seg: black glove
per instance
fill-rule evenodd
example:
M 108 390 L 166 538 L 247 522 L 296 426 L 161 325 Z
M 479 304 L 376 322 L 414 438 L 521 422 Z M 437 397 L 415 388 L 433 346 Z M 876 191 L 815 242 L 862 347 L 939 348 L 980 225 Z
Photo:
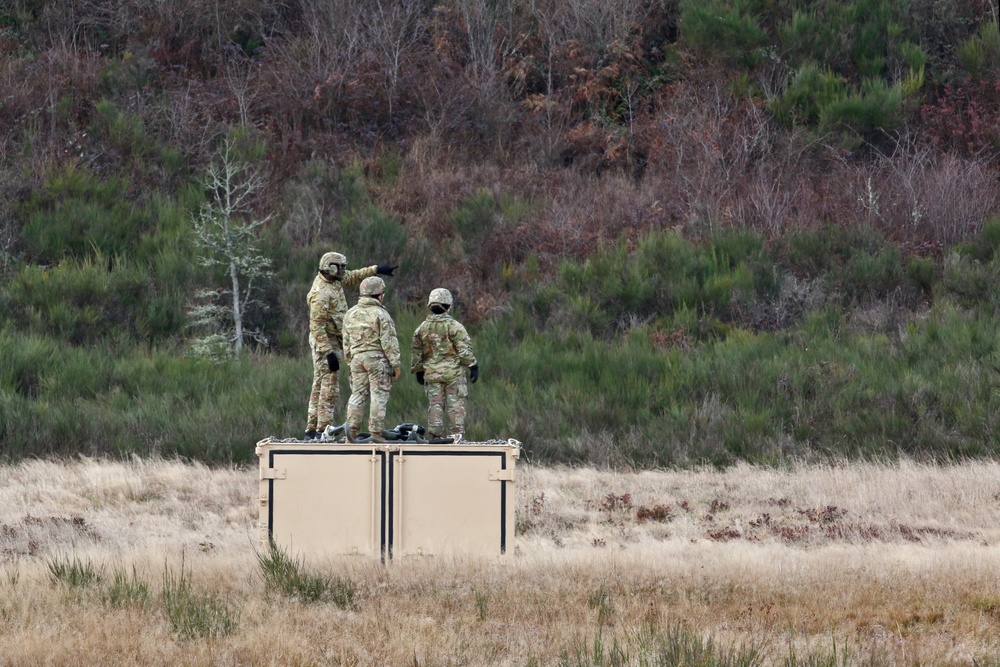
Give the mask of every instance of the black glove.
M 399 265 L 382 264 L 377 266 L 376 273 L 382 275 L 393 276 L 393 272 Z
M 479 369 L 477 363 L 469 367 L 471 383 L 475 383 L 478 379 L 479 375 Z
M 330 372 L 337 372 L 340 366 L 338 356 L 333 352 L 329 352 L 326 356 L 327 361 Z
M 424 385 L 425 382 L 424 377 L 424 371 L 419 371 L 415 373 L 418 384 L 423 385 Z

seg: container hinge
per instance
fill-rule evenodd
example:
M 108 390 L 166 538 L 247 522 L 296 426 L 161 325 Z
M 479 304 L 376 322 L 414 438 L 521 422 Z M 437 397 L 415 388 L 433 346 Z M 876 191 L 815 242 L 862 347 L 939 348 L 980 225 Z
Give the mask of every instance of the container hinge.
M 503 469 L 489 473 L 489 481 L 514 481 L 514 470 L 512 469 Z
M 264 468 L 260 470 L 260 479 L 265 480 L 286 479 L 286 469 Z

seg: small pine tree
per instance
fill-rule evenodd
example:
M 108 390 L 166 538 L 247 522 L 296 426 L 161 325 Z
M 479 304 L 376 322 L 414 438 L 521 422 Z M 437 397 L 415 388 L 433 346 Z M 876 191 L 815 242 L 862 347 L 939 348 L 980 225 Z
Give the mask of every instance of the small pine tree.
M 196 292 L 194 305 L 188 311 L 189 327 L 210 333 L 192 341 L 192 351 L 197 354 L 217 358 L 231 354 L 239 358 L 245 339 L 267 342 L 262 331 L 247 328 L 245 318 L 249 306 L 262 303 L 256 298 L 261 283 L 272 276 L 271 262 L 258 247 L 258 231 L 272 216 L 253 218 L 251 206 L 255 197 L 264 187 L 267 177 L 251 163 L 240 156 L 236 139 L 227 136 L 207 170 L 203 183 L 208 199 L 192 217 L 199 251 L 199 262 L 206 267 L 226 267 L 231 286 L 224 289 L 203 289 Z

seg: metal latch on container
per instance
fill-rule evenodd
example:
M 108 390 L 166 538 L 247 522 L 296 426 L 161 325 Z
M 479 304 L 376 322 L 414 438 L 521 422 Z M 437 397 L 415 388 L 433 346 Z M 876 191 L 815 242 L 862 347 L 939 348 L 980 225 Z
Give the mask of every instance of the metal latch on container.
M 489 481 L 514 481 L 514 470 L 512 469 L 504 469 L 492 472 L 489 473 Z
M 286 479 L 286 469 L 266 468 L 260 470 L 260 479 L 265 480 Z

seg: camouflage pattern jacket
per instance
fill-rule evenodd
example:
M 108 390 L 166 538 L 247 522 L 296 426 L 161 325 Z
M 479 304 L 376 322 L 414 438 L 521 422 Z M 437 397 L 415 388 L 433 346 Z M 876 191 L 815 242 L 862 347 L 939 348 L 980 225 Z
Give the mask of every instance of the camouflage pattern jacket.
M 439 382 L 450 383 L 462 376 L 464 369 L 477 363 L 473 351 L 471 339 L 464 326 L 446 313 L 429 315 L 413 334 L 411 354 L 411 372 L 424 372 L 425 382 Z
M 343 335 L 345 358 L 350 362 L 354 356 L 368 352 L 377 352 L 383 354 L 389 362 L 394 372 L 400 368 L 400 350 L 395 326 L 392 318 L 377 299 L 370 297 L 361 297 L 357 305 L 350 309 L 344 317 L 343 328 Z
M 318 272 L 307 296 L 307 302 L 309 310 L 309 341 L 311 348 L 325 355 L 331 351 L 340 352 L 343 347 L 342 325 L 347 309 L 347 304 L 344 289 L 357 286 L 363 279 L 375 275 L 377 266 L 367 267 L 347 272 L 341 281 L 330 279 Z

